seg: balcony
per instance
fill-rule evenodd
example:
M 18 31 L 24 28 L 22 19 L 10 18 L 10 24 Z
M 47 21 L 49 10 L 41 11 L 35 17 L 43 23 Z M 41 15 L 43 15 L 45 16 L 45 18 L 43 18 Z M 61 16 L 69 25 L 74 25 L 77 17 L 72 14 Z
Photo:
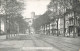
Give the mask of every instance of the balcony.
M 74 26 L 73 22 L 72 24 L 69 24 L 69 26 Z
M 69 24 L 69 26 L 79 26 L 78 22 L 77 24 L 73 25 L 75 24 Z

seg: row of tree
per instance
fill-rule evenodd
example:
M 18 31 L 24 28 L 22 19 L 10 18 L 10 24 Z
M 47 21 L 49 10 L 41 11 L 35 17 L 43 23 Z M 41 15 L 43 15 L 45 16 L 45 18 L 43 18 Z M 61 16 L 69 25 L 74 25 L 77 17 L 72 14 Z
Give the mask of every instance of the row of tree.
M 35 30 L 38 30 L 41 26 L 50 22 L 50 19 L 48 14 L 52 13 L 50 12 L 52 11 L 47 11 L 42 15 L 41 15 L 36 19 L 33 21 L 33 26 Z
M 55 20 L 61 17 L 63 17 L 64 19 L 64 29 L 65 27 L 65 17 L 64 14 L 71 9 L 72 10 L 77 12 L 78 14 L 79 12 L 80 8 L 79 10 L 80 1 L 78 0 L 51 0 L 51 1 L 48 6 L 48 10 L 42 15 L 34 21 L 33 26 L 35 29 L 39 29 L 42 25 L 46 25 L 45 24 L 50 22 L 51 20 Z
M 6 29 L 8 30 L 7 31 L 10 33 L 10 31 L 14 31 L 12 32 L 17 33 L 22 32 L 20 33 L 24 33 L 28 27 L 28 23 L 23 19 L 22 12 L 24 9 L 24 3 L 17 0 L 3 0 L 2 2 L 1 0 L 1 5 L 4 9 L 5 13 L 5 17 L 4 18 L 6 19 L 6 23 L 10 25 L 7 25 L 10 27 Z M 12 27 L 13 27 L 13 28 L 12 29 Z M 18 29 L 20 30 L 17 30 Z M 18 32 L 18 31 L 19 31 L 19 32 Z

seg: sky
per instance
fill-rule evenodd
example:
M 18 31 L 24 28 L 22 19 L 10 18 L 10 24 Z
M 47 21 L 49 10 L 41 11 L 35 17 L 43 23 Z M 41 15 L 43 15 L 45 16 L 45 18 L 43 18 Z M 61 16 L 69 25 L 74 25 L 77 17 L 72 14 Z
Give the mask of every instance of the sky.
M 25 7 L 24 5 L 25 9 L 22 14 L 24 17 L 25 18 L 31 18 L 31 12 L 35 12 L 36 15 L 41 15 L 47 10 L 47 6 L 50 2 L 50 0 L 24 0 Z

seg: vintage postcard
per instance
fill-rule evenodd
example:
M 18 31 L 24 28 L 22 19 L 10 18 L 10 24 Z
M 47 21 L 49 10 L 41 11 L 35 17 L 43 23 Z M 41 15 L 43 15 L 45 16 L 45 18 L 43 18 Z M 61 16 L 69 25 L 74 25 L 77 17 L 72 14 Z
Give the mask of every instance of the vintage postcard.
M 80 0 L 0 0 L 0 51 L 80 51 Z

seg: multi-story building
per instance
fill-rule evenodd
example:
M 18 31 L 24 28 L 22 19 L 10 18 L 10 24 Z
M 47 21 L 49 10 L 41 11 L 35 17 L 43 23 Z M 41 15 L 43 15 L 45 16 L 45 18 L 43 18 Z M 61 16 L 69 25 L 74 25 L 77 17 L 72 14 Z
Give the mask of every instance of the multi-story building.
M 79 17 L 78 13 L 79 14 L 76 9 L 77 7 L 79 9 L 77 5 L 79 4 L 79 0 L 71 0 L 72 6 L 71 4 L 72 8 L 71 9 L 69 8 L 66 9 L 67 12 L 65 14 L 65 34 L 66 32 L 68 36 L 71 36 L 76 37 L 79 33 L 79 22 L 78 24 L 79 20 L 78 22 Z M 79 11 L 79 10 L 78 9 L 78 11 Z
M 58 15 L 59 19 L 58 19 L 58 27 L 57 28 L 58 28 L 58 31 L 60 31 L 60 34 L 64 34 L 65 37 L 67 35 L 67 36 L 72 34 L 73 36 L 76 36 L 77 33 L 79 33 L 79 30 L 77 30 L 77 28 L 79 24 L 78 24 L 79 21 L 78 21 L 78 18 L 76 16 L 77 11 L 79 15 L 79 11 L 78 10 L 79 10 L 79 6 L 76 6 L 79 5 L 79 3 L 80 1 L 79 0 L 66 0 L 66 1 L 62 0 L 64 2 L 65 5 L 64 8 L 62 8 L 60 11 L 62 12 L 63 15 L 62 17 L 60 17 Z M 49 9 L 51 9 L 52 12 L 52 9 L 53 9 L 53 12 L 55 12 L 55 10 L 54 10 L 54 6 L 57 6 L 55 5 L 53 6 L 54 3 L 54 1 L 56 1 L 57 4 L 57 1 L 56 0 L 51 0 L 52 2 L 50 3 L 51 5 L 49 6 L 50 8 Z M 68 3 L 67 5 L 65 3 Z M 65 6 L 67 6 L 66 8 Z M 54 14 L 52 14 L 54 16 Z M 58 10 L 57 10 L 58 11 Z M 61 14 L 61 13 L 60 13 Z M 78 16 L 79 17 L 79 16 Z M 78 29 L 79 29 L 79 28 Z M 73 33 L 72 32 L 73 32 Z M 74 34 L 73 34 L 74 33 Z
M 70 37 L 72 35 L 73 36 L 77 36 L 79 32 L 78 28 L 79 30 L 78 26 L 79 28 L 78 18 L 79 18 L 77 14 L 77 17 L 75 16 L 73 11 L 72 11 L 68 13 L 67 12 L 66 16 L 68 19 L 68 24 L 67 28 L 68 32 L 66 33 L 69 33 Z
M 56 21 L 51 21 L 50 25 L 51 23 L 51 34 L 56 35 L 57 31 L 57 25 Z

